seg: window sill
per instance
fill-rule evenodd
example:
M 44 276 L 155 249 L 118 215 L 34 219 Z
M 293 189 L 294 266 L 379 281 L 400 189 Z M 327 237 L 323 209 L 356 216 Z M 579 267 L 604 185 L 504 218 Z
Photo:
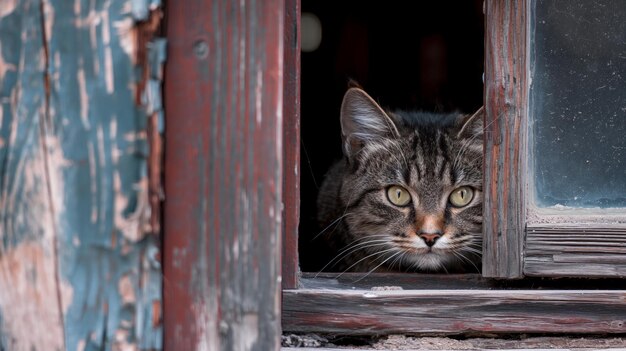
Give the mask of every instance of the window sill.
M 501 282 L 482 278 L 475 275 L 456 276 L 412 274 L 373 274 L 353 284 L 362 274 L 344 274 L 340 279 L 333 279 L 330 273 L 313 278 L 310 274 L 305 274 L 301 280 L 301 289 L 283 290 L 283 328 L 284 332 L 348 333 L 354 335 L 393 334 L 399 333 L 448 335 L 453 334 L 514 333 L 626 333 L 626 328 L 626 290 L 610 290 L 614 286 L 623 286 L 623 281 L 614 279 L 601 281 L 594 286 L 602 290 L 576 289 L 585 280 L 526 280 L 515 282 Z M 379 287 L 397 287 L 385 290 Z

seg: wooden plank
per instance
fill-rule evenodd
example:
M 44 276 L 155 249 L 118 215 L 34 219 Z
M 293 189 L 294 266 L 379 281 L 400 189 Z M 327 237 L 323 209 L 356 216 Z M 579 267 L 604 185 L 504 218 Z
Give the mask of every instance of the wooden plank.
M 595 280 L 579 278 L 565 278 L 555 279 L 533 278 L 528 277 L 518 280 L 500 280 L 485 278 L 477 274 L 453 274 L 449 275 L 437 274 L 405 273 L 374 273 L 370 274 L 362 273 L 347 273 L 340 275 L 336 273 L 325 273 L 319 274 L 303 273 L 299 283 L 300 288 L 306 289 L 335 290 L 425 290 L 522 290 L 526 289 L 597 290 L 610 290 L 623 287 L 626 282 L 618 278 Z
M 301 9 L 299 0 L 285 0 L 284 70 L 283 111 L 284 122 L 283 127 L 284 148 L 283 161 L 283 224 L 282 285 L 284 289 L 291 289 L 297 287 L 299 270 L 298 245 L 298 231 L 300 207 L 300 15 Z
M 407 289 L 486 289 L 498 287 L 497 281 L 485 279 L 477 274 L 454 274 L 450 275 L 436 274 L 389 273 L 345 273 L 341 275 L 337 273 L 322 273 L 318 274 L 310 273 L 303 273 L 299 283 L 299 287 L 305 289 L 342 290 L 364 289 L 368 290 L 374 288 Z
M 436 290 L 384 291 L 359 290 L 345 291 L 323 291 L 311 289 L 283 291 L 283 329 L 287 332 L 307 332 L 359 334 L 363 335 L 404 333 L 415 334 L 435 333 L 442 334 L 479 333 L 626 333 L 626 290 L 491 290 Z
M 534 225 L 528 227 L 525 251 L 524 275 L 554 277 L 562 276 L 581 277 L 626 277 L 626 247 L 626 228 L 614 226 L 603 228 L 596 225 L 560 226 L 538 226 Z
M 59 281 L 58 276 L 56 234 L 56 219 L 53 202 L 49 194 L 49 185 L 46 168 L 45 138 L 42 134 L 47 98 L 45 67 L 44 33 L 41 24 L 43 20 L 39 1 L 26 0 L 0 4 L 0 287 L 0 350 L 65 350 L 62 299 L 61 295 L 69 296 L 72 290 L 67 282 Z
M 280 346 L 280 266 L 282 225 L 283 89 L 283 24 L 285 16 L 283 0 L 255 1 L 171 1 L 167 8 L 168 63 L 166 69 L 165 103 L 166 113 L 165 162 L 164 315 L 165 334 L 164 341 L 166 350 L 277 350 Z
M 485 0 L 485 120 L 484 201 L 483 232 L 484 236 L 482 273 L 485 277 L 504 278 L 522 278 L 522 249 L 525 224 L 525 199 L 527 112 L 527 8 L 529 1 L 513 2 L 491 0 Z
M 564 277 L 562 276 L 573 277 L 604 278 L 608 276 L 622 278 L 626 278 L 626 265 L 624 262 L 608 264 L 600 259 L 591 259 L 588 261 L 579 261 L 567 260 L 564 262 L 559 262 L 559 258 L 534 256 L 525 260 L 524 267 L 524 273 L 529 276 L 548 277 Z M 626 285 L 626 283 L 622 282 L 620 285 Z M 592 285 L 595 284 L 591 282 L 588 284 Z
M 0 141 L 0 244 L 0 320 L 0 350 L 161 349 L 160 305 L 161 297 L 161 275 L 158 261 L 160 238 L 149 226 L 150 208 L 147 199 L 147 99 L 138 105 L 136 96 L 140 79 L 138 62 L 137 21 L 130 12 L 131 0 L 115 0 L 106 2 L 49 0 L 5 2 L 0 7 L 0 80 L 1 84 Z M 159 0 L 136 6 L 158 10 Z M 152 91 L 158 95 L 159 82 L 155 80 Z

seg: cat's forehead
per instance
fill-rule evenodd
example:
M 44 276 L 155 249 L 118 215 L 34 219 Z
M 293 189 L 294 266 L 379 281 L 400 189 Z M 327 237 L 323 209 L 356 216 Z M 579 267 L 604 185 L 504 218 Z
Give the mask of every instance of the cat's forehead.
M 378 142 L 369 144 L 361 150 L 361 171 L 364 177 L 373 177 L 368 181 L 379 181 L 383 183 L 396 183 L 405 184 L 416 188 L 425 187 L 431 189 L 452 186 L 460 182 L 468 182 L 472 183 L 480 181 L 480 169 L 482 162 L 479 154 L 475 155 L 463 149 L 464 141 L 455 139 L 450 128 L 433 128 L 429 129 L 423 127 L 421 131 L 415 130 L 411 133 L 405 134 L 400 139 L 385 139 Z

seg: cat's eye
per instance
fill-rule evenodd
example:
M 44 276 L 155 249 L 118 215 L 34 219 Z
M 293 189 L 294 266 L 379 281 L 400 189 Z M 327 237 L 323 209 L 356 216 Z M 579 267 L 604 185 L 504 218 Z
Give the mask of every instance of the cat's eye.
M 411 197 L 408 191 L 402 187 L 398 186 L 392 186 L 387 189 L 387 196 L 389 201 L 393 204 L 397 206 L 404 206 L 408 205 L 411 200 Z
M 449 199 L 450 204 L 456 207 L 463 207 L 468 205 L 472 200 L 474 196 L 474 191 L 471 187 L 463 186 L 456 189 L 450 194 Z

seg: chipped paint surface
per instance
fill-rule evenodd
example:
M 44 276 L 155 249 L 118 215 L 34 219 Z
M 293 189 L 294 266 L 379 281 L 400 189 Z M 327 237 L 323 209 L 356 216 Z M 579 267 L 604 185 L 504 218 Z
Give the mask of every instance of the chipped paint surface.
M 138 53 L 146 43 L 137 39 L 138 27 L 131 0 L 10 0 L 2 0 L 0 8 L 0 287 L 0 350 L 158 350 L 162 349 L 161 302 L 161 267 L 159 259 L 159 227 L 149 225 L 152 214 L 148 197 L 148 159 L 150 152 L 147 130 L 155 108 L 137 101 L 136 94 L 145 77 L 140 72 L 153 62 L 145 62 L 139 68 Z M 153 95 L 161 94 L 157 76 L 152 78 Z M 157 8 L 151 3 L 145 3 L 147 15 Z

